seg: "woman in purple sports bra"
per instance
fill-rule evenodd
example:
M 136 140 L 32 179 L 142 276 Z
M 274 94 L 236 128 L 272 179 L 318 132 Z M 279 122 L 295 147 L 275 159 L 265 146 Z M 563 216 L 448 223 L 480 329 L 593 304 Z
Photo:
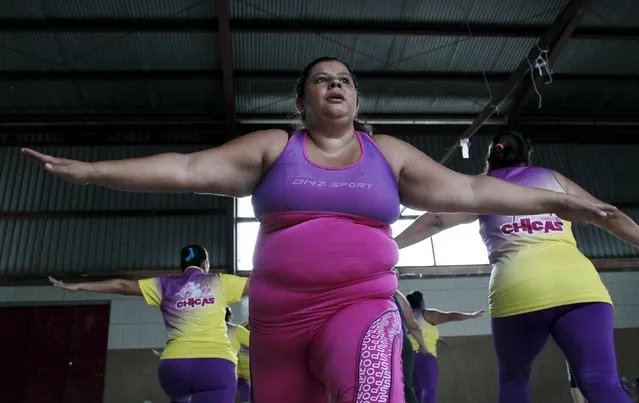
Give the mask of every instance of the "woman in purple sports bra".
M 238 197 L 252 195 L 254 209 L 261 225 L 254 255 L 254 269 L 250 281 L 251 370 L 254 403 L 326 403 L 330 394 L 339 402 L 403 402 L 401 355 L 402 333 L 399 314 L 392 298 L 398 286 L 393 270 L 399 253 L 389 226 L 398 219 L 400 204 L 419 210 L 503 214 L 528 214 L 554 212 L 573 219 L 592 219 L 616 211 L 612 206 L 585 201 L 568 195 L 509 184 L 495 178 L 462 175 L 441 166 L 419 150 L 393 136 L 372 133 L 355 118 L 360 105 L 357 81 L 348 65 L 335 58 L 319 58 L 304 68 L 296 85 L 296 103 L 304 128 L 291 134 L 274 128 L 244 135 L 221 146 L 189 154 L 168 153 L 143 158 L 88 163 L 54 157 L 25 149 L 22 154 L 42 164 L 44 171 L 78 184 L 93 184 L 126 191 L 196 192 Z

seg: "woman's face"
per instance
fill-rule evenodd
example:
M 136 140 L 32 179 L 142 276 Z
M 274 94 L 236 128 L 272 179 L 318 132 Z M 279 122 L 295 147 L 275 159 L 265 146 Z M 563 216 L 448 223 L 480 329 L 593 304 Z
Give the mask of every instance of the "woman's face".
M 323 120 L 329 120 L 346 119 L 353 120 L 359 106 L 357 92 L 353 78 L 344 64 L 338 61 L 325 61 L 315 65 L 311 70 L 305 84 L 305 98 L 297 100 L 297 108 L 304 111 L 306 118 L 309 122 L 315 122 Z

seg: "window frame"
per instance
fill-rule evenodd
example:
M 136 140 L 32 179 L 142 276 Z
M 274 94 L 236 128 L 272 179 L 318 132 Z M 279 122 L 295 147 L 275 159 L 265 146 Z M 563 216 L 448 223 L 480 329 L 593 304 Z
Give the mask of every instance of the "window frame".
M 432 257 L 432 264 L 406 265 L 395 265 L 400 272 L 407 272 L 414 271 L 428 275 L 450 275 L 445 273 L 451 268 L 451 273 L 458 271 L 454 269 L 466 268 L 475 272 L 488 265 L 487 257 L 482 262 L 458 264 L 438 264 L 437 259 L 438 251 L 437 242 L 433 239 L 443 233 L 441 233 L 422 242 L 428 242 L 424 245 L 430 249 L 430 254 Z M 240 209 L 239 203 L 241 203 L 240 198 L 235 198 L 234 214 L 234 254 L 233 258 L 235 262 L 236 272 L 243 274 L 250 274 L 253 269 L 241 269 L 238 251 L 240 242 L 239 237 L 241 225 L 247 223 L 257 223 L 259 222 L 255 216 L 239 215 Z M 399 218 L 395 224 L 401 221 L 415 220 L 423 213 L 413 210 L 407 209 L 401 213 Z M 475 236 L 479 237 L 479 232 L 477 231 Z M 250 199 L 250 196 L 242 199 Z

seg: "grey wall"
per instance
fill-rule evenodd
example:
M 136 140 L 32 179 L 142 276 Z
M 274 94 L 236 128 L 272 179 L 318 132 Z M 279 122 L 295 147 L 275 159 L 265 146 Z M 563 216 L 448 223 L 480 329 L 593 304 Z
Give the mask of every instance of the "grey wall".
M 141 298 L 119 296 L 110 299 L 111 311 L 105 392 L 105 403 L 140 402 L 147 398 L 157 403 L 162 396 L 156 377 L 157 358 L 152 354 L 151 349 L 164 347 L 165 335 L 162 319 L 158 310 L 145 305 Z M 451 347 L 441 349 L 440 403 L 459 402 L 494 401 L 496 378 L 496 365 L 492 348 L 488 315 L 479 319 L 442 325 L 440 329 L 441 335 L 451 341 Z M 615 303 L 615 320 L 617 345 L 622 373 L 634 377 L 639 376 L 639 357 L 636 352 L 636 342 L 639 330 L 639 273 L 633 272 L 602 273 L 602 278 L 609 289 Z M 400 290 L 407 292 L 417 289 L 422 290 L 430 306 L 446 310 L 473 311 L 487 306 L 488 277 L 468 277 L 412 280 L 400 280 Z M 550 344 L 536 365 L 532 381 L 533 392 L 537 401 L 561 403 L 566 395 L 565 371 L 560 353 Z M 0 287 L 0 303 L 50 303 L 108 299 L 104 295 L 87 293 L 64 293 L 52 287 Z M 247 301 L 233 306 L 236 322 L 247 320 Z

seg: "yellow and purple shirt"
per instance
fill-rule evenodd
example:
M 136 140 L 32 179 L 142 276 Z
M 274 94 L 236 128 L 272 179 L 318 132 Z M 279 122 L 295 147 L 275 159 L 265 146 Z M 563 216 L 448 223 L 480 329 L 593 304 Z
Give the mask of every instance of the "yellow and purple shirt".
M 186 358 L 222 358 L 237 363 L 237 356 L 234 352 L 227 334 L 225 315 L 227 305 L 241 300 L 248 279 L 232 275 L 212 273 L 204 273 L 199 267 L 188 267 L 182 275 L 157 277 L 139 280 L 140 288 L 147 304 L 160 308 L 164 319 L 168 340 L 161 359 Z
M 579 250 L 571 229 L 571 223 L 553 214 L 511 216 L 483 215 L 479 217 L 481 236 L 487 249 L 492 267 L 489 288 L 489 305 L 491 316 L 502 317 L 525 313 L 575 303 L 596 302 L 613 303 L 594 266 Z M 553 171 L 538 167 L 512 167 L 491 171 L 487 175 L 517 184 L 559 192 L 566 192 L 557 181 Z
M 426 320 L 424 316 L 424 310 L 420 309 L 414 309 L 413 313 L 420 330 L 425 343 L 426 350 L 435 357 L 437 357 L 437 345 L 440 335 L 437 327 Z M 408 335 L 411 342 L 412 346 L 415 351 L 419 351 L 419 344 L 412 335 Z
M 228 334 L 231 344 L 231 348 L 238 358 L 237 369 L 237 374 L 239 378 L 250 380 L 249 358 L 250 338 L 250 333 L 243 325 L 228 324 Z

